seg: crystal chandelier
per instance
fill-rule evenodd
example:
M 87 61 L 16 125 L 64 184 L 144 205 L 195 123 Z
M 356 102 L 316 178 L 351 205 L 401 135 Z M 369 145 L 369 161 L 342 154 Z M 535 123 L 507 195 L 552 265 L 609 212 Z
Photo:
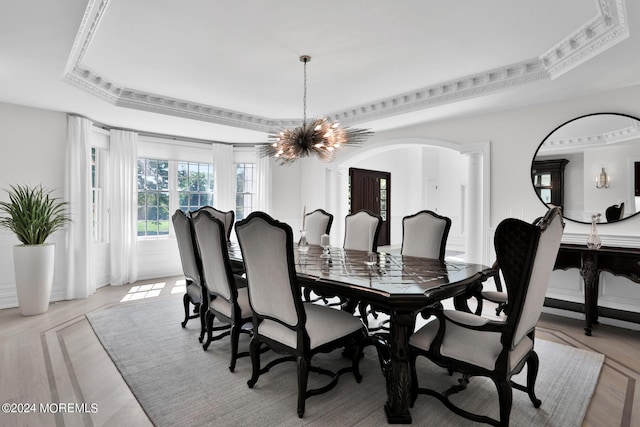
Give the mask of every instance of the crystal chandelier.
M 314 155 L 325 161 L 332 160 L 337 150 L 347 146 L 359 146 L 374 133 L 367 129 L 357 129 L 346 127 L 325 117 L 318 117 L 307 123 L 306 105 L 307 101 L 307 64 L 311 59 L 309 55 L 304 55 L 299 58 L 304 64 L 304 93 L 303 100 L 304 114 L 302 126 L 283 130 L 269 134 L 270 144 L 263 146 L 262 153 L 263 157 L 275 157 L 282 165 L 291 163 L 299 158 Z

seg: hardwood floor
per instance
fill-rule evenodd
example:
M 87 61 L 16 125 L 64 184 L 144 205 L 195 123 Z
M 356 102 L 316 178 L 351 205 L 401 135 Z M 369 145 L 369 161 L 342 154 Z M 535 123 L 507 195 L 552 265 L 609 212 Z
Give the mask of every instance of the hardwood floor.
M 87 299 L 52 303 L 47 313 L 30 317 L 22 317 L 17 308 L 0 310 L 0 403 L 23 405 L 32 413 L 17 414 L 0 412 L 0 426 L 147 426 L 151 423 L 97 339 L 84 314 L 111 305 L 142 298 L 176 298 L 176 309 L 181 309 L 181 298 L 184 292 L 184 283 L 181 276 L 142 282 L 129 286 L 100 288 L 96 294 Z M 597 325 L 591 337 L 584 336 L 582 321 L 544 314 L 539 324 L 537 337 L 606 354 L 605 363 L 583 426 L 640 426 L 640 414 L 633 409 L 640 406 L 639 374 L 640 367 L 640 332 L 604 325 Z

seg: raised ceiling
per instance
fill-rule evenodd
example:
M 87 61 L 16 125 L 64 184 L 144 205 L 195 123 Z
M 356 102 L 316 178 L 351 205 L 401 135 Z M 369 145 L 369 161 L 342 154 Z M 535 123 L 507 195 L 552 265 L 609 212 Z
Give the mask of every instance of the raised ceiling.
M 308 115 L 327 115 L 346 124 L 370 127 L 377 131 L 430 120 L 557 99 L 640 83 L 640 64 L 632 33 L 640 19 L 638 5 L 620 0 L 539 0 L 532 2 L 505 0 L 440 2 L 371 0 L 348 1 L 252 0 L 229 2 L 206 0 L 90 0 L 68 0 L 63 2 L 10 0 L 2 4 L 0 52 L 8 61 L 0 66 L 0 101 L 83 114 L 109 125 L 184 136 L 234 142 L 264 142 L 268 131 L 300 122 L 302 111 L 302 65 L 297 58 L 304 53 L 313 56 L 308 66 Z

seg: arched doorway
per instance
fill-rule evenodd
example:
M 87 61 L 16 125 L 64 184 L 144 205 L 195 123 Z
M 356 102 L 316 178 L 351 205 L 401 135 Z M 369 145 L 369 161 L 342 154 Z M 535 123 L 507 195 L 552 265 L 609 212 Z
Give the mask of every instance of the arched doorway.
M 337 218 L 343 218 L 348 214 L 349 168 L 363 165 L 366 160 L 378 156 L 382 153 L 387 153 L 384 157 L 391 156 L 388 152 L 405 148 L 434 148 L 454 151 L 466 157 L 466 170 L 468 174 L 468 184 L 462 189 L 463 207 L 457 220 L 464 231 L 465 240 L 464 245 L 465 258 L 467 262 L 473 262 L 484 263 L 488 262 L 491 245 L 487 238 L 489 215 L 489 190 L 490 186 L 489 177 L 490 146 L 489 142 L 473 144 L 458 144 L 447 141 L 424 138 L 401 138 L 397 139 L 377 141 L 369 143 L 365 147 L 345 153 L 328 169 L 327 194 L 329 207 Z M 343 236 L 344 221 L 335 221 L 334 226 L 336 230 L 335 236 Z M 401 238 L 401 226 L 396 225 L 393 238 L 397 243 Z M 337 241 L 333 244 L 342 244 Z

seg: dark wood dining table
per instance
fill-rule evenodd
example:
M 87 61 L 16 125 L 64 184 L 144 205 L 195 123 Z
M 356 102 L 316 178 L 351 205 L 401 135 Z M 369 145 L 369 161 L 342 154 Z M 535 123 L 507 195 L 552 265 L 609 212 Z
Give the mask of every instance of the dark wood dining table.
M 387 345 L 387 359 L 384 364 L 383 373 L 386 377 L 387 399 L 384 407 L 388 423 L 412 423 L 409 409 L 411 398 L 411 380 L 409 364 L 409 338 L 415 327 L 416 316 L 423 308 L 449 298 L 454 298 L 456 307 L 467 310 L 465 294 L 474 286 L 478 286 L 494 272 L 491 268 L 483 265 L 452 261 L 441 262 L 436 259 L 406 257 L 381 252 L 377 253 L 377 262 L 371 266 L 365 264 L 367 252 L 330 248 L 328 258 L 321 258 L 322 247 L 310 245 L 308 253 L 295 252 L 297 277 L 300 284 L 322 295 L 335 295 L 347 300 L 367 302 L 390 315 L 389 331 L 385 341 Z M 237 245 L 230 245 L 230 257 L 232 261 L 241 262 L 242 256 Z

